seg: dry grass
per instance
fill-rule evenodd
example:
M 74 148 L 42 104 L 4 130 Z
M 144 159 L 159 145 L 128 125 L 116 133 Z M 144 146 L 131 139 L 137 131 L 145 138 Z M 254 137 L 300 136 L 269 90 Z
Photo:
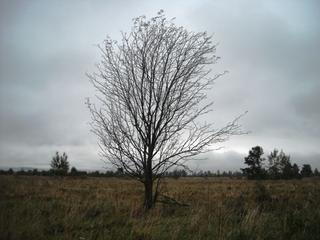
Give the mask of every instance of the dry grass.
M 127 179 L 107 178 L 64 178 L 42 177 L 12 176 L 0 176 L 0 239 L 135 239 L 320 239 L 320 183 L 319 179 L 280 181 L 265 181 L 258 183 L 252 181 L 215 178 L 186 178 L 166 180 L 163 187 L 165 194 L 172 197 L 181 202 L 188 203 L 191 207 L 182 207 L 160 204 L 148 214 L 143 213 L 141 206 L 143 189 L 139 183 Z

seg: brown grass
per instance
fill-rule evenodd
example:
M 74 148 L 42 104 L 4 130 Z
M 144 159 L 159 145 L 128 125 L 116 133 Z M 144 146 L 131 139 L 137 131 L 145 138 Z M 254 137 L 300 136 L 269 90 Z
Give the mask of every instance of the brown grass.
M 167 179 L 164 183 L 162 190 L 165 194 L 179 201 L 191 205 L 187 207 L 171 205 L 158 204 L 156 208 L 146 214 L 141 208 L 143 189 L 139 183 L 127 179 L 111 178 L 77 178 L 67 177 L 63 178 L 22 176 L 0 176 L 0 239 L 176 239 L 320 239 L 320 208 L 320 183 L 319 179 L 281 181 L 269 181 L 258 182 L 243 180 L 215 178 L 193 178 Z

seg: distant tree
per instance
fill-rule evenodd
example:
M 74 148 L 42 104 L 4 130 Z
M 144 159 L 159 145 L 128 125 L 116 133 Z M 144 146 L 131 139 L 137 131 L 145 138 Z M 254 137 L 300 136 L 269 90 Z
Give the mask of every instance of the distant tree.
M 37 176 L 41 174 L 39 172 L 38 169 L 33 169 L 32 171 L 32 175 Z
M 224 177 L 228 176 L 227 172 L 225 171 L 223 171 L 222 174 L 223 178 Z
M 118 167 L 115 173 L 116 176 L 123 176 L 124 175 L 124 171 L 122 167 Z
M 177 179 L 181 177 L 185 177 L 187 176 L 187 172 L 183 169 L 174 169 L 173 171 L 169 173 L 169 176 L 174 178 Z
M 109 170 L 105 172 L 104 175 L 106 177 L 114 177 L 115 176 L 115 172 L 110 170 Z
M 87 175 L 94 177 L 100 177 L 101 175 L 99 171 L 97 170 L 92 172 L 91 172 Z
M 196 176 L 200 177 L 204 177 L 204 173 L 203 170 L 199 170 L 201 171 L 196 172 Z
M 25 173 L 24 169 L 21 169 L 15 173 L 18 175 L 26 175 L 26 171 Z
M 280 178 L 280 166 L 279 151 L 276 149 L 275 149 L 267 156 L 269 164 L 268 169 L 268 173 L 269 177 L 273 179 L 277 179 Z
M 283 158 L 282 161 L 283 159 L 282 166 L 282 173 L 281 177 L 284 179 L 289 179 L 293 178 L 293 168 L 291 162 L 290 163 L 290 157 L 288 156 L 289 158 Z
M 304 164 L 302 167 L 301 172 L 301 176 L 304 177 L 311 177 L 313 173 L 310 164 Z
M 315 168 L 314 172 L 314 176 L 319 176 L 319 172 L 317 168 Z
M 280 155 L 279 153 L 280 167 L 281 178 L 285 179 L 289 179 L 292 178 L 293 172 L 292 165 L 290 160 L 290 156 L 285 154 L 281 149 Z
M 78 172 L 76 168 L 74 167 L 72 167 L 70 171 L 70 175 L 73 176 L 77 176 Z
M 10 175 L 13 175 L 14 173 L 13 169 L 11 167 L 8 171 L 9 176 Z
M 69 167 L 68 157 L 66 153 L 63 153 L 62 157 L 61 155 L 60 157 L 59 152 L 56 152 L 55 156 L 52 158 L 51 165 L 51 169 L 55 174 L 62 175 L 66 175 L 68 173 Z
M 243 177 L 243 173 L 239 171 L 235 171 L 234 173 L 233 171 L 233 177 L 239 178 Z
M 42 170 L 41 172 L 41 176 L 49 176 L 50 174 L 50 170 Z
M 82 176 L 83 177 L 88 175 L 87 171 L 81 171 L 77 170 L 77 176 Z
M 213 175 L 213 173 L 209 170 L 204 173 L 206 177 L 212 177 Z
M 295 178 L 301 178 L 300 171 L 300 170 L 297 164 L 295 162 L 292 167 L 292 177 Z
M 262 147 L 258 146 L 255 147 L 254 147 L 249 151 L 249 155 L 246 157 L 245 158 L 245 164 L 249 165 L 248 166 L 247 168 L 240 169 L 242 170 L 244 175 L 247 176 L 248 179 L 261 179 L 265 178 L 265 170 L 262 165 L 265 159 L 261 157 L 263 155 L 263 151 Z
M 274 179 L 278 179 L 280 178 L 285 179 L 289 179 L 293 177 L 293 170 L 292 165 L 290 160 L 290 156 L 285 154 L 282 149 L 280 152 L 276 149 L 274 149 L 270 154 L 268 157 L 269 162 L 268 175 L 270 178 Z

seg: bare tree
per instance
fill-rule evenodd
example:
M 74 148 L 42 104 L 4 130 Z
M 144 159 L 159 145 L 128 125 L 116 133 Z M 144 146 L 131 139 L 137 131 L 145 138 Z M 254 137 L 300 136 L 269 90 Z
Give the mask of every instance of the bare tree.
M 205 67 L 209 64 L 216 63 L 218 57 L 214 54 L 216 47 L 212 42 L 211 37 L 204 33 L 195 33 L 176 26 L 172 20 L 166 20 L 161 10 L 157 16 L 148 20 L 144 16 L 136 18 L 131 33 L 122 33 L 122 41 L 119 43 L 108 38 L 100 48 L 102 55 L 102 61 L 97 66 L 99 72 L 88 75 L 98 93 L 99 107 L 87 101 L 92 115 L 92 130 L 98 137 L 102 156 L 118 168 L 122 168 L 125 173 L 143 183 L 145 188 L 144 207 L 148 209 L 154 206 L 159 189 L 160 179 L 168 169 L 174 166 L 185 166 L 185 162 L 192 157 L 208 150 L 207 146 L 219 142 L 225 141 L 230 135 L 239 134 L 238 118 L 228 123 L 220 129 L 214 129 L 212 124 L 201 124 L 197 121 L 200 116 L 208 112 L 212 103 L 203 104 L 206 97 L 206 90 L 210 88 L 214 80 L 223 74 L 208 77 L 210 70 Z

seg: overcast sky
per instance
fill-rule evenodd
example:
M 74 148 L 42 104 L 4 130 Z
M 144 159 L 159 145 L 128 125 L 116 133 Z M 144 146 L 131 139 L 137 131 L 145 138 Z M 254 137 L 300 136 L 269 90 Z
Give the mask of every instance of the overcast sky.
M 314 167 L 320 167 L 320 2 L 307 0 L 269 1 L 248 0 L 168 1 L 117 1 L 24 1 L 0 0 L 0 152 L 0 167 L 28 167 L 47 168 L 55 151 L 67 152 L 72 166 L 82 169 L 101 169 L 104 165 L 99 156 L 95 137 L 90 132 L 90 116 L 85 104 L 85 97 L 93 97 L 94 91 L 85 74 L 95 71 L 94 64 L 99 61 L 99 52 L 95 45 L 101 43 L 107 35 L 119 40 L 120 31 L 129 31 L 132 24 L 132 18 L 142 15 L 149 17 L 155 16 L 160 9 L 164 10 L 168 18 L 176 17 L 175 23 L 194 31 L 206 31 L 214 36 L 214 42 L 219 43 L 216 54 L 222 57 L 219 64 L 212 66 L 214 73 L 228 69 L 229 73 L 218 80 L 208 96 L 215 101 L 214 111 L 207 116 L 207 120 L 221 125 L 245 111 L 249 112 L 241 121 L 244 130 L 250 131 L 250 134 L 232 138 L 219 153 L 208 154 L 208 160 L 194 163 L 194 168 L 217 170 L 239 169 L 243 161 L 243 157 L 252 146 L 261 145 L 267 155 L 273 148 L 282 149 L 292 157 L 292 161 L 299 164 L 310 163 Z

